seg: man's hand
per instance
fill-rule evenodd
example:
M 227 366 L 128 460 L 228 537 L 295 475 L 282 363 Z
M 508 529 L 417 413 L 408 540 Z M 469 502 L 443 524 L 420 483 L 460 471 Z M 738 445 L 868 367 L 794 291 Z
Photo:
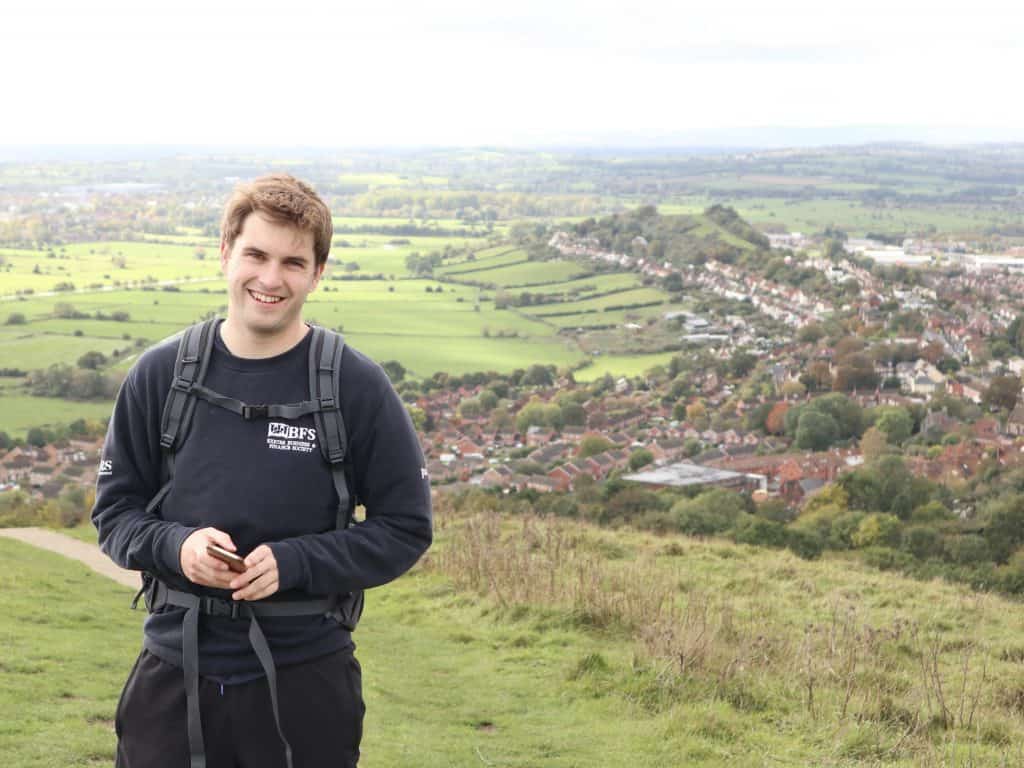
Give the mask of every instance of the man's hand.
M 272 550 L 266 544 L 256 547 L 245 559 L 246 571 L 235 576 L 230 583 L 230 588 L 236 590 L 232 596 L 233 600 L 244 601 L 260 600 L 277 592 L 279 588 L 279 579 L 278 566 Z
M 181 547 L 179 558 L 184 576 L 192 582 L 200 585 L 222 589 L 229 589 L 234 574 L 225 563 L 209 555 L 206 550 L 208 543 L 216 544 L 234 553 L 237 549 L 229 534 L 212 527 L 196 530 L 186 538 Z

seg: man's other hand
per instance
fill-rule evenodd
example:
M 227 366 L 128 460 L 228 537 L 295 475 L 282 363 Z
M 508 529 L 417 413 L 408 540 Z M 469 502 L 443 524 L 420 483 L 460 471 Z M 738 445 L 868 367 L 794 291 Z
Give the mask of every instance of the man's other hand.
M 256 547 L 245 559 L 246 571 L 236 575 L 230 584 L 230 588 L 237 590 L 231 597 L 235 600 L 244 601 L 260 600 L 277 592 L 279 587 L 278 565 L 271 549 L 266 544 Z
M 234 574 L 226 563 L 208 554 L 206 550 L 208 544 L 216 544 L 232 552 L 237 550 L 229 534 L 212 527 L 196 530 L 184 540 L 180 552 L 180 563 L 184 576 L 192 582 L 200 585 L 222 589 L 229 589 Z

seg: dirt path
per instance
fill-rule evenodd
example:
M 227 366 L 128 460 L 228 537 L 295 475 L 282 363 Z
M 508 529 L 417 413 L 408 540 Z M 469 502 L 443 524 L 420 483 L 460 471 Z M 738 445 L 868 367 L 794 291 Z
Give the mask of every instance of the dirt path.
M 39 528 L 0 528 L 0 536 L 15 539 L 80 561 L 96 572 L 112 579 L 119 583 L 137 590 L 141 585 L 139 572 L 122 569 L 114 564 L 96 545 L 83 542 L 55 531 Z

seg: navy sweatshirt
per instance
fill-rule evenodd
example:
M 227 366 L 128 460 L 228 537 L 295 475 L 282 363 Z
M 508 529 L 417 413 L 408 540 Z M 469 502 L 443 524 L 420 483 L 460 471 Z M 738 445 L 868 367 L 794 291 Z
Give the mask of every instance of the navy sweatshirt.
M 229 533 L 243 557 L 262 542 L 270 546 L 278 563 L 280 590 L 267 600 L 292 600 L 336 594 L 382 585 L 408 570 L 430 545 L 432 536 L 429 482 L 418 440 L 406 410 L 380 366 L 346 345 L 342 359 L 340 404 L 348 435 L 354 486 L 350 489 L 365 507 L 367 520 L 346 530 L 335 530 L 338 499 L 329 468 L 319 449 L 313 415 L 293 420 L 261 419 L 250 420 L 198 399 L 190 432 L 175 457 L 174 483 L 159 509 L 147 515 L 144 508 L 162 486 L 161 417 L 172 379 L 178 341 L 176 337 L 145 352 L 130 371 L 119 392 L 105 442 L 92 519 L 98 530 L 100 546 L 120 567 L 151 572 L 175 589 L 230 599 L 230 592 L 194 585 L 183 576 L 178 555 L 184 539 L 197 528 L 212 526 Z M 308 360 L 311 332 L 293 348 L 274 358 L 252 359 L 234 357 L 220 340 L 219 327 L 204 386 L 249 404 L 293 403 L 309 399 Z M 239 682 L 263 675 L 248 639 L 248 620 L 204 615 L 200 619 L 199 674 L 225 682 Z M 325 615 L 259 619 L 277 665 L 296 663 L 351 646 L 350 634 Z M 144 647 L 167 662 L 181 666 L 182 608 L 166 607 L 146 620 Z

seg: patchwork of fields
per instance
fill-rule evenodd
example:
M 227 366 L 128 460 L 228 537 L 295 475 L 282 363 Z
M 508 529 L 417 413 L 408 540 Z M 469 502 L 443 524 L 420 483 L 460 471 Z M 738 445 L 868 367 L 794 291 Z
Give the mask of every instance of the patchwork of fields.
M 523 249 L 455 238 L 409 237 L 397 246 L 387 236 L 360 235 L 346 239 L 350 247 L 335 247 L 328 274 L 306 306 L 306 319 L 343 331 L 349 343 L 379 361 L 398 360 L 413 378 L 428 377 L 438 371 L 459 374 L 482 370 L 506 372 L 538 363 L 575 368 L 590 360 L 571 332 L 640 323 L 667 311 L 668 294 L 643 284 L 638 273 L 590 273 L 587 264 L 571 261 L 530 261 Z M 225 314 L 227 302 L 216 247 L 160 241 L 71 244 L 53 252 L 4 250 L 0 278 L 0 367 L 29 371 L 60 363 L 73 364 L 89 350 L 105 354 L 112 370 L 126 371 L 142 349 L 171 336 L 187 325 L 212 314 Z M 109 413 L 110 403 L 77 404 L 48 398 L 29 398 L 17 378 L 0 379 L 0 430 L 19 432 L 28 426 L 49 425 Z M 480 248 L 436 268 L 435 279 L 415 278 L 406 271 L 405 258 L 414 251 L 423 254 L 469 243 Z M 587 374 L 637 374 L 640 358 L 608 356 Z M 384 275 L 384 279 L 348 280 L 351 262 L 359 264 L 354 274 Z M 75 290 L 50 293 L 59 280 L 75 284 Z

